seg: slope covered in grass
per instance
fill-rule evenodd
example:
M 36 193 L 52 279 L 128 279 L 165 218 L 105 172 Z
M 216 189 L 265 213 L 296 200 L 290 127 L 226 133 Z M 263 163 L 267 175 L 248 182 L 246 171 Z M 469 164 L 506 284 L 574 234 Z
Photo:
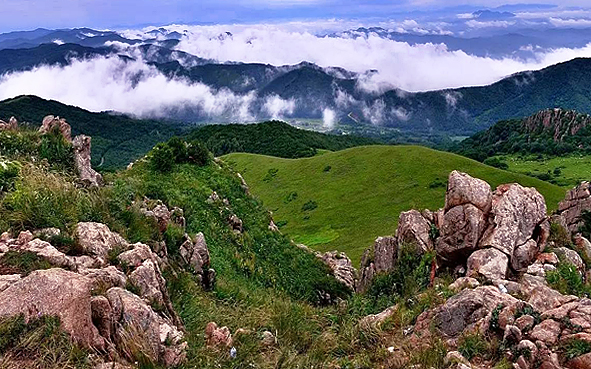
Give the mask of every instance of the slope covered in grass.
M 273 210 L 275 221 L 295 240 L 322 251 L 336 249 L 347 252 L 357 266 L 363 252 L 377 236 L 395 233 L 399 213 L 413 208 L 420 209 L 426 208 L 435 210 L 443 206 L 448 174 L 453 170 L 459 170 L 489 182 L 493 188 L 502 183 L 517 182 L 523 185 L 536 187 L 545 197 L 550 211 L 555 209 L 565 193 L 564 189 L 534 178 L 497 169 L 457 155 L 414 146 L 370 146 L 355 148 L 304 159 L 285 159 L 249 154 L 231 154 L 224 157 L 248 182 L 254 195 L 259 197 L 268 209 Z

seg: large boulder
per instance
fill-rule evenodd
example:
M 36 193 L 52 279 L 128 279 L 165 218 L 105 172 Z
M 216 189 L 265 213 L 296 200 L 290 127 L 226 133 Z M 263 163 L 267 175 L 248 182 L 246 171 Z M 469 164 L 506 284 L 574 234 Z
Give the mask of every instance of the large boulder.
M 560 202 L 558 210 L 560 217 L 567 228 L 572 233 L 577 233 L 582 220 L 580 218 L 583 211 L 591 211 L 591 183 L 586 181 L 567 192 L 564 200 Z
M 454 207 L 469 204 L 471 204 L 475 206 L 484 213 L 486 213 L 491 209 L 492 193 L 490 185 L 486 182 L 480 179 L 474 178 L 465 173 L 454 171 L 449 174 L 445 203 L 445 211 L 452 209 Z
M 80 135 L 75 137 L 72 143 L 74 150 L 74 159 L 77 171 L 78 171 L 80 180 L 85 184 L 89 186 L 96 187 L 102 186 L 104 183 L 102 176 L 91 167 L 91 137 Z
M 110 250 L 116 247 L 128 248 L 128 244 L 120 235 L 111 231 L 106 225 L 99 223 L 87 222 L 77 223 L 75 231 L 75 237 L 84 254 L 97 257 L 105 263 Z
M 442 225 L 440 229 L 440 235 L 437 240 L 435 248 L 439 257 L 445 260 L 452 261 L 465 258 L 471 252 L 477 249 L 479 240 L 485 229 L 486 225 L 486 215 L 478 208 L 471 204 L 467 204 L 454 207 L 447 211 L 444 216 Z
M 88 347 L 104 349 L 105 343 L 92 321 L 91 306 L 91 292 L 94 282 L 89 278 L 76 273 L 60 269 L 36 270 L 26 277 L 13 283 L 0 294 L 0 317 L 23 315 L 28 319 L 42 315 L 55 316 L 59 317 L 63 328 L 68 333 L 78 342 Z
M 480 275 L 490 280 L 505 279 L 507 273 L 508 263 L 508 258 L 502 251 L 492 248 L 478 250 L 471 254 L 467 261 L 467 276 L 474 277 Z
M 71 128 L 64 118 L 56 117 L 49 115 L 44 118 L 41 126 L 39 130 L 40 134 L 47 134 L 55 130 L 61 134 L 67 141 L 71 141 Z
M 433 243 L 430 237 L 431 224 L 421 213 L 416 210 L 409 210 L 411 211 L 403 212 L 400 214 L 396 236 L 399 247 L 400 248 L 402 244 L 407 243 L 415 245 L 421 251 L 425 252 L 433 249 Z
M 534 231 L 546 218 L 546 205 L 543 197 L 535 188 L 525 188 L 518 184 L 508 184 L 506 185 L 500 185 L 495 191 L 493 197 L 491 211 L 489 215 L 489 225 L 480 242 L 480 247 L 492 247 L 502 251 L 509 256 L 512 256 L 517 247 L 524 244 L 534 237 Z
M 447 302 L 434 310 L 432 323 L 446 337 L 457 337 L 466 329 L 470 327 L 479 328 L 481 324 L 485 323 L 485 318 L 496 308 L 500 305 L 507 307 L 519 303 L 519 300 L 506 293 L 502 293 L 497 287 L 491 286 L 485 286 L 472 289 L 466 289 L 446 301 Z

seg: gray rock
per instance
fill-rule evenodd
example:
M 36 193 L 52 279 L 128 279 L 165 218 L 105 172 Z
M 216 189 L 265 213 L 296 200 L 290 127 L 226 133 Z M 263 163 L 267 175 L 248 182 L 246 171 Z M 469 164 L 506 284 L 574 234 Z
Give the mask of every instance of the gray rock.
M 591 184 L 588 182 L 582 182 L 581 184 L 567 192 L 564 200 L 560 202 L 558 211 L 561 219 L 560 223 L 563 223 L 569 232 L 574 233 L 578 232 L 579 226 L 581 225 L 581 221 L 580 217 L 583 211 L 591 211 Z
M 400 214 L 396 236 L 398 242 L 399 248 L 405 243 L 416 245 L 417 248 L 423 252 L 426 252 L 433 249 L 433 243 L 430 237 L 431 224 L 427 219 L 423 217 L 421 213 L 415 210 L 409 210 L 411 211 L 403 212 Z
M 484 213 L 486 213 L 490 210 L 492 198 L 492 193 L 490 185 L 486 182 L 480 179 L 474 178 L 465 173 L 454 171 L 449 174 L 445 205 L 445 211 L 448 211 L 454 207 L 462 205 L 471 204 L 475 206 Z
M 436 243 L 435 249 L 439 257 L 452 261 L 463 258 L 478 247 L 478 242 L 486 227 L 486 218 L 484 213 L 475 206 L 471 204 L 467 204 L 453 207 L 445 213 L 440 231 L 440 235 Z
M 493 248 L 489 248 L 476 251 L 469 256 L 467 263 L 467 269 L 468 267 L 467 275 L 471 276 L 482 275 L 490 280 L 501 279 L 505 279 L 507 273 L 508 263 L 508 257 L 502 252 Z
M 561 247 L 554 250 L 558 257 L 565 262 L 572 264 L 580 271 L 585 271 L 585 265 L 582 259 L 579 254 L 575 251 L 565 247 Z
M 504 253 L 512 256 L 517 246 L 524 244 L 533 237 L 535 228 L 546 219 L 546 205 L 543 197 L 535 188 L 525 188 L 518 184 L 508 184 L 499 186 L 495 191 L 493 195 L 491 211 L 489 217 L 489 226 L 485 232 L 480 242 L 480 247 L 492 247 L 504 252 Z
M 72 141 L 71 136 L 71 128 L 64 118 L 56 117 L 49 115 L 44 118 L 41 126 L 39 129 L 39 133 L 43 135 L 51 132 L 55 130 L 61 134 L 68 142 Z
M 576 246 L 579 251 L 589 260 L 591 260 L 591 242 L 584 237 L 580 234 L 576 234 L 573 239 Z
M 321 253 L 317 255 L 331 270 L 336 279 L 348 288 L 349 290 L 354 291 L 355 285 L 356 269 L 352 266 L 352 262 L 344 252 L 333 251 L 331 252 Z
M 76 224 L 75 235 L 76 240 L 86 255 L 96 256 L 100 258 L 105 262 L 108 255 L 109 251 L 116 247 L 127 247 L 128 243 L 117 233 L 113 232 L 105 225 L 100 223 L 86 222 Z

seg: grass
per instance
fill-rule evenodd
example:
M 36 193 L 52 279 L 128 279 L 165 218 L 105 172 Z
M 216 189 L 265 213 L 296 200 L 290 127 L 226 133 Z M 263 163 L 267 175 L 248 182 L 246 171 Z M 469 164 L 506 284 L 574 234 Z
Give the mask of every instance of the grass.
M 503 183 L 517 182 L 523 185 L 537 188 L 545 197 L 550 210 L 556 209 L 558 202 L 564 198 L 565 190 L 549 183 L 523 175 L 500 170 L 457 155 L 415 146 L 369 146 L 328 153 L 316 157 L 299 159 L 286 159 L 242 153 L 222 157 L 244 176 L 252 191 L 274 215 L 276 222 L 283 225 L 282 230 L 299 243 L 303 243 L 320 251 L 334 250 L 345 251 L 355 264 L 359 263 L 363 251 L 372 244 L 376 237 L 395 233 L 400 212 L 415 208 L 436 210 L 444 205 L 445 183 L 451 170 L 460 170 L 487 181 L 494 187 Z M 312 211 L 305 211 L 301 208 L 310 201 L 314 201 L 318 206 Z M 270 179 L 268 175 L 271 169 L 274 174 Z M 332 168 L 325 172 L 327 166 Z
M 575 155 L 560 157 L 547 158 L 543 156 L 534 156 L 534 155 L 523 157 L 515 155 L 501 157 L 508 165 L 508 170 L 518 173 L 536 176 L 542 176 L 546 175 L 550 172 L 550 180 L 559 185 L 567 188 L 571 188 L 577 185 L 582 181 L 591 180 L 591 176 L 589 172 L 591 165 L 591 155 Z

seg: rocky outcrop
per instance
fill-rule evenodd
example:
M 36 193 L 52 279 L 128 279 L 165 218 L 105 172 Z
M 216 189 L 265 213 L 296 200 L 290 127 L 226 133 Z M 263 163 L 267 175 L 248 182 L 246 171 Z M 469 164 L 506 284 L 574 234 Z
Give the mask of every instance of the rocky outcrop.
M 470 204 L 474 206 L 484 213 L 486 213 L 490 210 L 492 201 L 492 193 L 490 185 L 485 181 L 472 177 L 467 174 L 456 171 L 452 171 L 449 176 L 445 202 L 445 212 L 455 207 Z
M 0 256 L 9 251 L 20 253 L 27 252 L 35 254 L 57 268 L 35 271 L 27 275 L 0 275 L 0 318 L 23 314 L 26 319 L 43 315 L 58 316 L 64 330 L 79 343 L 100 353 L 116 351 L 130 360 L 137 359 L 129 355 L 139 350 L 155 362 L 168 366 L 180 365 L 186 355 L 186 344 L 183 340 L 182 324 L 171 303 L 161 269 L 162 259 L 148 246 L 142 243 L 130 244 L 102 223 L 79 223 L 75 228 L 75 237 L 80 255 L 72 256 L 63 253 L 49 243 L 33 237 L 32 232 L 21 232 L 15 240 L 6 232 L 0 238 Z
M 91 301 L 92 280 L 79 274 L 61 269 L 52 269 L 35 271 L 28 276 L 12 284 L 6 289 L 0 293 L 0 317 L 24 315 L 27 320 L 38 315 L 59 316 L 63 329 L 71 335 L 78 342 L 88 347 L 93 347 L 101 350 L 105 350 L 105 338 L 100 335 L 98 330 L 92 322 Z
M 75 137 L 72 143 L 74 151 L 74 160 L 80 179 L 86 186 L 97 187 L 102 186 L 104 183 L 102 176 L 91 167 L 91 138 L 84 135 L 80 135 Z
M 396 237 L 378 237 L 375 242 L 373 249 L 369 249 L 365 251 L 362 257 L 359 278 L 356 284 L 356 288 L 357 292 L 365 292 L 376 274 L 386 272 L 392 269 L 395 264 L 397 256 L 398 245 Z
M 211 322 L 207 324 L 205 331 L 205 336 L 207 345 L 213 347 L 231 347 L 233 344 L 233 340 L 232 335 L 228 327 L 223 327 L 219 328 L 215 322 Z
M 165 232 L 168 227 L 172 224 L 185 228 L 186 226 L 186 221 L 184 216 L 184 212 L 181 208 L 175 207 L 169 210 L 169 209 L 163 202 L 158 200 L 156 201 L 145 198 L 140 204 L 140 211 L 147 217 L 153 219 L 159 228 L 160 232 Z
M 191 238 L 187 235 L 185 235 L 185 240 L 180 248 L 180 255 L 184 263 L 197 275 L 205 289 L 208 290 L 212 288 L 215 282 L 215 270 L 210 268 L 210 257 L 207 245 L 203 233 L 198 233 L 195 237 Z
M 581 220 L 581 216 L 584 211 L 591 211 L 591 183 L 587 182 L 582 182 L 581 184 L 567 192 L 564 200 L 560 202 L 558 210 L 559 221 L 565 225 L 569 232 L 573 233 L 577 233 L 582 222 Z
M 18 128 L 18 123 L 15 117 L 11 117 L 8 122 L 8 123 L 1 120 L 0 121 L 0 131 L 13 130 L 17 130 Z
M 56 131 L 62 135 L 68 142 L 72 141 L 71 132 L 71 128 L 64 118 L 57 117 L 50 115 L 44 118 L 41 126 L 38 132 L 42 134 L 47 134 Z
M 333 252 L 319 253 L 317 255 L 331 270 L 335 278 L 349 289 L 349 290 L 354 291 L 355 287 L 356 271 L 352 264 L 352 263 L 345 253 L 336 251 L 331 251 Z
M 547 211 L 545 201 L 542 195 L 535 188 L 525 188 L 518 184 L 500 185 L 495 191 L 493 196 L 491 212 L 488 216 L 489 220 L 489 225 L 482 238 L 479 243 L 480 247 L 493 247 L 503 252 L 509 256 L 512 256 L 516 248 L 524 244 L 534 237 L 534 230 L 547 218 Z

